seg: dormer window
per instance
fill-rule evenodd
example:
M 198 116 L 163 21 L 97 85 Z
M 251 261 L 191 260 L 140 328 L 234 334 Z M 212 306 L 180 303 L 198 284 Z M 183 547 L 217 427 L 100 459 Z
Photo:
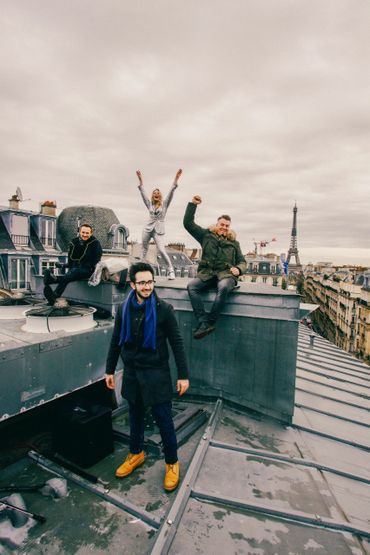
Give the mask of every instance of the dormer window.
M 49 219 L 43 218 L 41 221 L 41 240 L 42 244 L 46 247 L 55 248 L 56 244 L 56 221 L 53 219 Z
M 116 250 L 127 250 L 127 239 L 129 234 L 128 230 L 124 225 L 120 224 L 113 224 L 109 230 L 109 234 L 112 238 L 112 249 Z
M 11 224 L 11 236 L 14 246 L 29 246 L 29 230 L 28 217 L 15 214 L 13 214 Z
M 115 242 L 114 244 L 115 248 L 119 249 L 123 249 L 125 244 L 125 235 L 122 229 L 118 228 L 117 228 L 115 236 Z

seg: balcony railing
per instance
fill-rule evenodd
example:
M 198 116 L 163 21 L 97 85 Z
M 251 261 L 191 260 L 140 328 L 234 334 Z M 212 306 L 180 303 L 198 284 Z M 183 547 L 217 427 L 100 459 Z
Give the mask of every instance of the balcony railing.
M 13 240 L 14 245 L 24 246 L 28 246 L 29 244 L 29 236 L 19 235 L 12 234 L 11 236 L 12 242 Z

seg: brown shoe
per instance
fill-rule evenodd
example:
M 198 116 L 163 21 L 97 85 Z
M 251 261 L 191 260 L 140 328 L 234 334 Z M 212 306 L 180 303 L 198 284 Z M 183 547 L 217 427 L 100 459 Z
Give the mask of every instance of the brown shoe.
M 143 464 L 145 459 L 144 450 L 138 454 L 129 453 L 126 458 L 122 465 L 117 468 L 115 475 L 120 478 L 125 477 L 132 473 L 134 469 Z
M 178 460 L 176 463 L 172 464 L 166 464 L 166 472 L 164 482 L 164 489 L 167 491 L 173 491 L 178 486 L 180 479 L 179 464 Z

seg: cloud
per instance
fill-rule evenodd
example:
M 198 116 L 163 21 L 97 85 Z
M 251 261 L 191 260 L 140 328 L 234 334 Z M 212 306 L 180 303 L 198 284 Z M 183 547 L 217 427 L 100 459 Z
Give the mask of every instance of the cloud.
M 245 251 L 253 247 L 253 241 L 277 236 L 276 250 L 288 250 L 294 202 L 298 204 L 298 245 L 302 252 L 322 248 L 365 253 L 370 247 L 366 224 L 369 212 L 369 165 L 370 116 L 368 112 L 370 40 L 368 30 L 370 4 L 353 0 L 340 2 L 269 0 L 264 2 L 215 0 L 180 2 L 160 0 L 154 3 L 119 0 L 79 0 L 60 2 L 45 0 L 4 1 L 2 5 L 3 21 L 0 55 L 2 86 L 0 92 L 0 136 L 3 146 L 0 156 L 3 205 L 19 184 L 37 208 L 39 200 L 55 198 L 60 208 L 85 202 L 111 207 L 138 240 L 146 212 L 137 193 L 135 170 L 141 167 L 147 188 L 158 186 L 167 191 L 178 167 L 185 171 L 167 217 L 167 240 L 193 241 L 180 225 L 185 205 L 196 192 L 204 198 L 197 216 L 203 226 L 212 223 L 221 212 L 229 212 Z

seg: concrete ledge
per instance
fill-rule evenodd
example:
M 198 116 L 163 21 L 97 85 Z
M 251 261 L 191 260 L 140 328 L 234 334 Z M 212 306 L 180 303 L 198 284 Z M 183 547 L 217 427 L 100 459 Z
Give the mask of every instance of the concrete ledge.
M 287 423 L 291 422 L 294 409 L 295 382 L 300 296 L 295 293 L 270 286 L 259 284 L 243 283 L 231 293 L 222 315 L 217 323 L 215 332 L 200 340 L 193 340 L 193 331 L 196 326 L 186 288 L 188 280 L 180 279 L 169 282 L 158 277 L 156 285 L 158 295 L 172 304 L 176 311 L 189 360 L 191 388 L 191 393 L 211 397 L 218 396 L 243 406 L 274 417 Z M 204 294 L 205 306 L 208 311 L 216 294 L 211 291 Z
M 96 286 L 89 286 L 87 281 L 77 281 L 75 282 L 69 283 L 62 297 L 68 300 L 106 310 L 113 316 L 114 316 L 119 305 L 123 302 L 125 295 L 124 291 L 111 282 L 103 282 Z M 36 291 L 38 296 L 43 296 L 43 290 L 44 286 L 42 277 L 37 276 L 36 280 Z
M 182 277 L 172 281 L 159 277 L 156 284 L 157 294 L 172 304 L 175 309 L 189 360 L 191 391 L 193 395 L 220 397 L 264 414 L 272 416 L 287 423 L 291 423 L 294 407 L 295 379 L 300 298 L 297 294 L 266 285 L 245 283 L 231 293 L 222 315 L 217 323 L 216 331 L 201 340 L 193 340 L 194 319 L 186 288 L 188 280 Z M 33 339 L 17 328 L 12 337 L 18 340 L 20 346 L 5 345 L 2 352 L 3 358 L 0 368 L 0 385 L 6 399 L 1 417 L 4 413 L 12 415 L 97 380 L 102 379 L 113 323 L 106 320 L 102 326 L 80 334 L 57 334 L 58 339 L 54 345 L 50 337 Z M 103 283 L 96 287 L 89 287 L 86 282 L 75 282 L 68 285 L 65 297 L 76 302 L 107 309 L 113 316 L 126 295 L 112 283 Z M 209 292 L 203 296 L 208 309 L 214 298 L 215 292 Z M 42 278 L 39 278 L 39 294 L 43 287 Z M 9 386 L 8 376 L 12 376 L 12 387 Z M 171 368 L 174 373 L 174 365 L 171 359 Z

